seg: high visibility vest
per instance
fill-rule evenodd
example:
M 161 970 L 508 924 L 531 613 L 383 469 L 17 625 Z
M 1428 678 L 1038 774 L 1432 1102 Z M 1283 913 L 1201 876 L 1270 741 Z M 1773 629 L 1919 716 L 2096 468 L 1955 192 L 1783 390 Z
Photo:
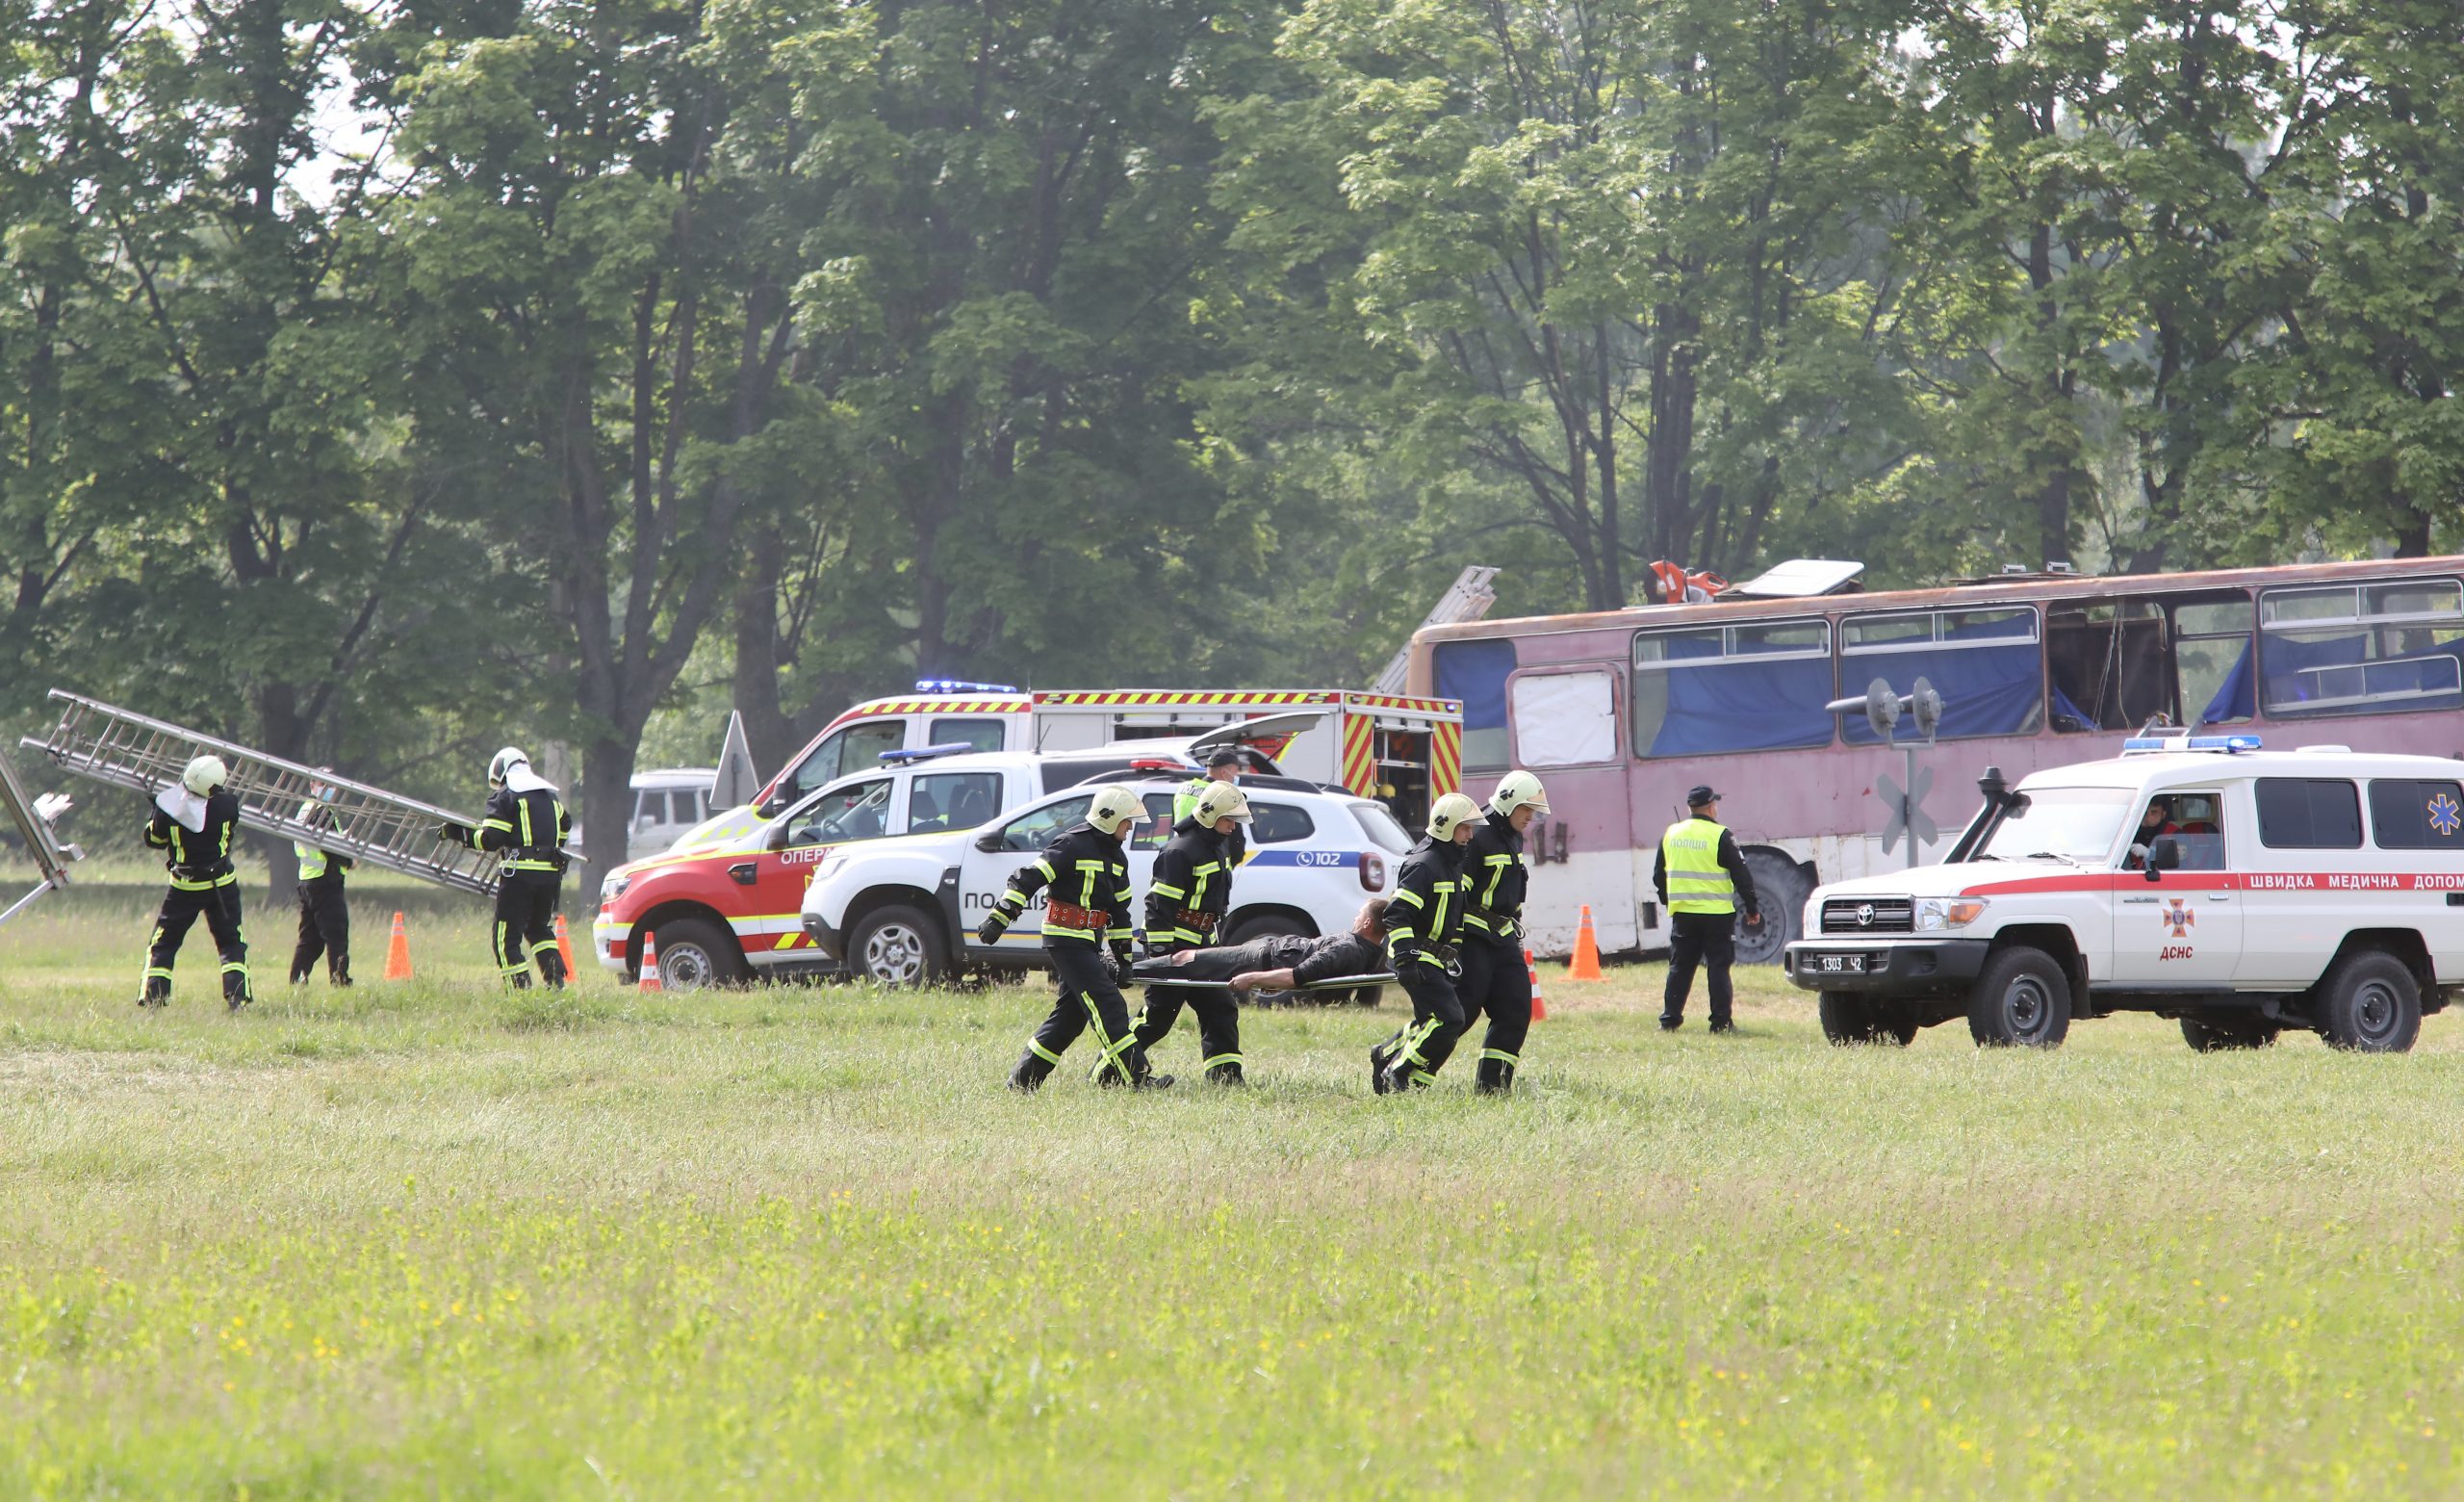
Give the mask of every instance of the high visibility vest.
M 298 875 L 300 880 L 309 881 L 320 879 L 326 874 L 329 863 L 327 854 L 322 848 L 295 842 L 295 850 L 298 863 Z
M 1198 802 L 1213 784 L 1211 778 L 1202 775 L 1185 784 L 1175 794 L 1171 820 L 1175 824 L 1194 816 Z
M 1724 827 L 1708 819 L 1690 817 L 1672 824 L 1663 836 L 1662 852 L 1671 913 L 1732 914 L 1735 910 L 1734 881 L 1716 857 Z

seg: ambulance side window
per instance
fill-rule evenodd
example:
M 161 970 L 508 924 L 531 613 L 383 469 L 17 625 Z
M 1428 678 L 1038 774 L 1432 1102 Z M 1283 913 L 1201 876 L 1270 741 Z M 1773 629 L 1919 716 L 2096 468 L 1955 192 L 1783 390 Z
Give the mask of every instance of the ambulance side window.
M 2276 849 L 2357 849 L 2363 844 L 2358 792 L 2351 781 L 2336 779 L 2260 778 L 2254 785 L 2261 844 Z
M 2464 850 L 2464 784 L 2447 780 L 2378 779 L 2370 782 L 2371 820 L 2374 845 L 2383 849 Z

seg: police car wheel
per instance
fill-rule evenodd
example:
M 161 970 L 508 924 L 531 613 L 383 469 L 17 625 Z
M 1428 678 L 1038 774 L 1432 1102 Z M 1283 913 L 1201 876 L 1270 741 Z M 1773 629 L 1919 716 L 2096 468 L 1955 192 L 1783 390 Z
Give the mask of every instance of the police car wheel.
M 2070 1020 L 2069 981 L 2058 963 L 2042 950 L 2016 945 L 1990 955 L 1970 995 L 1969 1019 L 1972 1037 L 1979 1047 L 2056 1048 L 2066 1039 Z
M 926 986 L 947 976 L 950 967 L 937 928 L 927 915 L 910 906 L 892 905 L 874 910 L 855 926 L 848 945 L 851 968 L 858 978 L 897 989 Z
M 680 919 L 659 925 L 654 934 L 662 987 L 675 991 L 695 991 L 718 986 L 741 984 L 749 973 L 732 939 L 715 925 L 702 919 Z
M 2421 1018 L 2418 983 L 2410 969 L 2399 958 L 2382 950 L 2363 950 L 2344 957 L 2322 983 L 2321 1030 L 2329 1047 L 2351 1051 L 2408 1052 L 2417 1039 Z
M 2279 1026 L 2263 1021 L 2226 1019 L 2187 1015 L 2180 1019 L 2180 1027 L 2187 1045 L 2196 1051 L 2203 1052 L 2253 1049 L 2274 1046 L 2279 1036 Z

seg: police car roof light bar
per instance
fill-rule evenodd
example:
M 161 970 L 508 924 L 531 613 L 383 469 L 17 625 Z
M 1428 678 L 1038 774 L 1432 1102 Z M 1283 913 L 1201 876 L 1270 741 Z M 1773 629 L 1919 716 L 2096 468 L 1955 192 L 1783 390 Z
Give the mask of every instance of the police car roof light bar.
M 948 742 L 909 750 L 895 750 L 879 753 L 879 760 L 888 765 L 902 765 L 947 756 L 973 752 L 977 749 L 971 742 Z
M 2220 753 L 2228 755 L 2264 749 L 2261 738 L 2255 735 L 2180 736 L 2169 737 L 2134 737 L 2126 739 L 2122 748 L 2125 755 L 2192 752 Z

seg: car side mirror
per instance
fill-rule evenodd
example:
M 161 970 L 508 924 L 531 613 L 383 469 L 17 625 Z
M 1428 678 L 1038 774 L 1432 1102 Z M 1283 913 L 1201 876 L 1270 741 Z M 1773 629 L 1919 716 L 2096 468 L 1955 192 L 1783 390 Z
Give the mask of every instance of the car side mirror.
M 980 834 L 973 842 L 975 849 L 988 853 L 998 853 L 1004 849 L 1006 843 L 1004 834 L 998 830 L 990 830 Z
M 2177 839 L 2171 836 L 2160 836 L 2147 846 L 2144 861 L 2146 879 L 2150 882 L 2159 881 L 2161 871 L 2180 868 L 2183 857 L 2182 848 Z

